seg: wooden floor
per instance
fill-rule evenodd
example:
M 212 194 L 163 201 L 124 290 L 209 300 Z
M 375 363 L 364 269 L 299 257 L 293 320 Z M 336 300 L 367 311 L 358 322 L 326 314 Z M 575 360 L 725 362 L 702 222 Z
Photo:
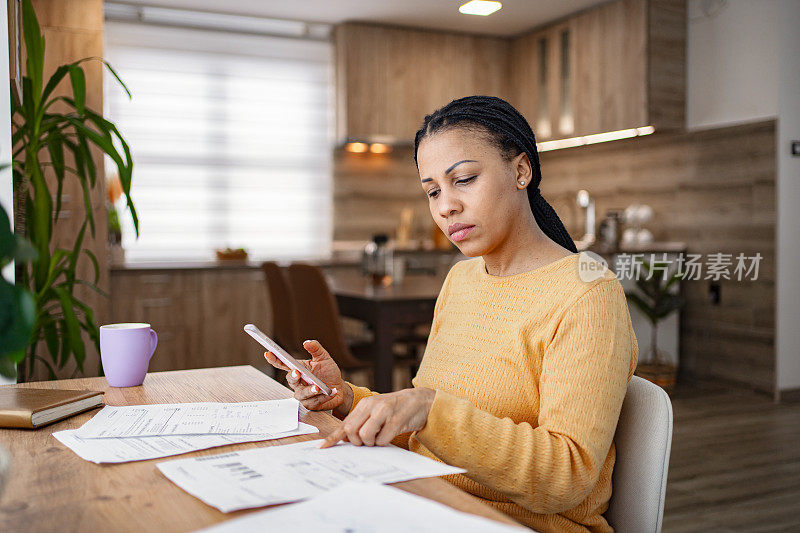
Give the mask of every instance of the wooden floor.
M 744 390 L 696 383 L 691 385 L 680 385 L 673 396 L 674 430 L 663 527 L 665 533 L 710 531 L 717 532 L 734 532 L 800 531 L 800 403 L 776 404 L 768 397 Z

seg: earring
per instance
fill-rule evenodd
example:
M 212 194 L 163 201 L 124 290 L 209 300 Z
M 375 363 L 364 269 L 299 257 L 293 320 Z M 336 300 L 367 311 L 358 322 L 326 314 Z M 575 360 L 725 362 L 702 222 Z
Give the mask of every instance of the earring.
M 524 181 L 520 181 L 519 184 L 520 186 L 524 186 L 526 182 L 523 180 Z

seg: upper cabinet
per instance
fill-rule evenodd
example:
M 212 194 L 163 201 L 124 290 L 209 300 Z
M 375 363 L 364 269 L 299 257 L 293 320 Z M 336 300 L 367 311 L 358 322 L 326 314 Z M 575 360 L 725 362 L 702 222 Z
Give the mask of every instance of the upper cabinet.
M 617 0 L 583 12 L 557 24 L 548 26 L 512 40 L 511 101 L 530 121 L 539 140 L 557 139 L 652 125 L 659 130 L 681 129 L 685 125 L 685 40 L 686 6 L 684 0 Z
M 337 101 L 337 131 L 339 142 L 347 139 L 398 142 L 411 142 L 425 115 L 459 97 L 477 94 L 488 94 L 509 98 L 507 87 L 510 61 L 506 39 L 440 32 L 407 29 L 360 23 L 344 23 L 334 29 Z
M 337 130 L 339 139 L 410 142 L 426 114 L 458 97 L 476 94 L 495 95 L 509 100 L 529 120 L 539 140 L 557 139 L 652 125 L 658 130 L 683 129 L 685 121 L 685 72 L 686 0 L 615 0 L 514 38 L 497 38 L 354 23 L 340 24 L 335 31 L 337 106 Z

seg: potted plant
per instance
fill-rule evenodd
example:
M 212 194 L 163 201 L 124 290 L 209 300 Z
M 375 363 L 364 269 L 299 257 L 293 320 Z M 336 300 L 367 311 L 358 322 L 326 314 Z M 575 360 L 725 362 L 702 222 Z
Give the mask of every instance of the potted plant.
M 670 362 L 669 355 L 658 347 L 657 335 L 659 322 L 681 308 L 685 304 L 683 298 L 671 290 L 673 285 L 683 277 L 683 272 L 679 271 L 666 278 L 662 273 L 667 269 L 668 263 L 655 261 L 651 264 L 641 259 L 641 270 L 647 276 L 635 279 L 637 291 L 626 291 L 626 297 L 647 316 L 652 326 L 652 331 L 649 351 L 645 357 L 640 357 L 635 374 L 663 387 L 669 394 L 673 391 L 676 381 L 678 366 Z
M 43 79 L 45 42 L 30 0 L 22 0 L 23 33 L 27 56 L 21 103 L 12 102 L 13 185 L 14 189 L 15 232 L 29 239 L 37 255 L 28 262 L 20 262 L 16 269 L 16 283 L 33 291 L 35 315 L 33 330 L 19 366 L 22 381 L 33 372 L 36 360 L 43 363 L 52 379 L 57 369 L 74 360 L 77 370 L 82 371 L 86 352 L 82 335 L 84 331 L 99 350 L 99 332 L 92 309 L 75 295 L 75 286 L 84 285 L 102 293 L 96 285 L 99 275 L 98 261 L 90 250 L 82 247 L 87 228 L 93 236 L 95 229 L 91 191 L 96 186 L 98 172 L 93 159 L 93 146 L 109 157 L 116 166 L 138 236 L 138 219 L 130 195 L 132 163 L 129 147 L 115 125 L 85 105 L 86 87 L 82 62 L 100 60 L 121 85 L 128 91 L 109 64 L 100 58 L 87 58 L 58 67 L 49 79 Z M 55 248 L 51 239 L 62 205 L 62 190 L 66 179 L 77 179 L 82 189 L 85 217 L 69 248 Z M 79 279 L 75 271 L 80 258 L 90 259 L 95 271 L 94 281 Z M 54 90 L 69 78 L 72 96 L 54 96 Z M 46 171 L 53 178 L 46 180 Z
M 32 335 L 36 315 L 34 294 L 25 287 L 11 283 L 0 275 L 0 346 L 0 374 L 12 378 L 16 376 L 16 365 L 25 358 L 25 350 Z M 0 204 L 0 270 L 12 261 L 23 263 L 36 258 L 36 252 L 28 241 L 13 233 L 8 215 L 4 208 Z

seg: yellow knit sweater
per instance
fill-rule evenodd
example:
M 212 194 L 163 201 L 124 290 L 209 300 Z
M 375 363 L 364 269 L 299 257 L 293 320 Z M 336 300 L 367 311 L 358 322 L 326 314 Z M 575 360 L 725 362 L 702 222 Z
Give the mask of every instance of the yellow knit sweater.
M 421 431 L 397 437 L 394 442 L 415 452 L 466 469 L 467 473 L 447 477 L 448 481 L 540 532 L 612 531 L 602 515 L 608 507 L 616 451 L 612 442 L 627 386 L 636 365 L 638 349 L 622 287 L 609 269 L 599 279 L 586 283 L 578 277 L 578 253 L 533 270 L 504 278 L 487 274 L 482 257 L 460 262 L 450 270 L 437 300 L 429 342 L 413 386 L 437 390 L 426 426 Z M 377 393 L 352 385 L 355 405 L 363 398 Z

